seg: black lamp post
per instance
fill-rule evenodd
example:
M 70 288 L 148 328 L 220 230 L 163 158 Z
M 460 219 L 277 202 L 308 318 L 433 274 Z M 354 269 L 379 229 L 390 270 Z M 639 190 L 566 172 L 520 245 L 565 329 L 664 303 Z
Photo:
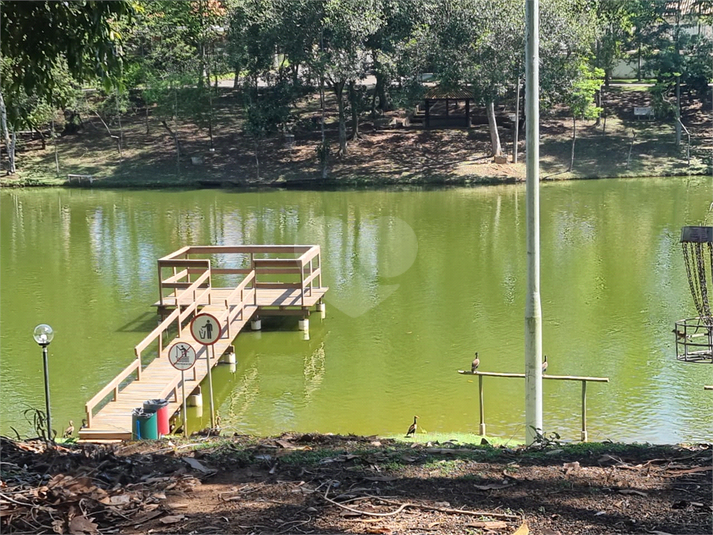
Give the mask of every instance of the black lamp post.
M 33 334 L 34 340 L 42 347 L 43 353 L 44 375 L 44 382 L 46 406 L 47 432 L 47 436 L 48 440 L 53 440 L 51 421 L 50 401 L 49 382 L 48 359 L 47 347 L 53 339 L 54 335 L 53 329 L 48 324 L 40 324 L 35 327 Z

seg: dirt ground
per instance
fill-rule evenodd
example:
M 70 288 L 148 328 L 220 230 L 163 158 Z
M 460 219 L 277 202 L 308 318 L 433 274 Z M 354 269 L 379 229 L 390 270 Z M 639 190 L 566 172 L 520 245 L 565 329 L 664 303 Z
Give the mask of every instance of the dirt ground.
M 221 437 L 113 445 L 66 445 L 48 449 L 41 441 L 17 442 L 0 437 L 0 533 L 150 533 L 329 534 L 333 533 L 388 534 L 613 534 L 705 534 L 713 531 L 713 450 L 710 445 L 672 446 L 628 445 L 608 443 L 563 445 L 547 441 L 534 448 L 507 448 L 479 445 L 398 442 L 371 437 L 286 434 L 278 438 Z
M 524 131 L 520 134 L 518 163 L 512 163 L 513 129 L 504 126 L 499 129 L 503 148 L 509 158 L 506 164 L 493 163 L 487 124 L 480 124 L 469 128 L 425 129 L 420 125 L 403 125 L 409 110 L 393 111 L 375 121 L 365 112 L 360 121 L 360 138 L 349 142 L 348 155 L 338 156 L 336 105 L 333 98 L 328 99 L 326 135 L 331 147 L 328 180 L 323 182 L 316 150 L 321 138 L 316 97 L 303 99 L 292 111 L 293 144 L 278 133 L 256 141 L 244 135 L 239 94 L 227 89 L 217 101 L 213 148 L 206 131 L 181 118 L 170 125 L 177 131 L 182 155 L 177 162 L 174 143 L 156 116 L 150 118 L 148 130 L 140 103 L 121 120 L 122 154 L 97 116 L 85 116 L 80 132 L 57 139 L 57 159 L 61 171 L 56 175 L 54 146 L 50 142 L 43 151 L 40 139 L 21 138 L 18 148 L 19 174 L 0 178 L 0 185 L 62 185 L 69 174 L 93 175 L 92 187 L 156 187 L 173 186 L 206 187 L 306 187 L 497 183 L 522 181 L 525 177 Z M 676 148 L 672 120 L 635 120 L 632 108 L 652 103 L 647 90 L 615 87 L 605 91 L 605 117 L 597 125 L 593 120 L 578 124 L 574 169 L 569 171 L 573 122 L 565 109 L 543 110 L 541 118 L 541 179 L 546 180 L 632 176 L 659 176 L 710 173 L 713 148 L 710 143 L 713 118 L 709 103 L 685 99 L 682 119 L 691 133 L 691 157 L 689 166 L 685 144 Z M 107 117 L 108 128 L 116 135 L 119 127 Z

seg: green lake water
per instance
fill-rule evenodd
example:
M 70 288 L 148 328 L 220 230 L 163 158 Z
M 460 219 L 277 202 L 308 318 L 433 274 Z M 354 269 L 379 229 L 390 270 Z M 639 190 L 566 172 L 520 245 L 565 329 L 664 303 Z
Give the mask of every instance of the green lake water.
M 44 408 L 41 350 L 31 338 L 34 325 L 48 322 L 57 332 L 49 350 L 53 418 L 57 429 L 82 419 L 84 403 L 133 359 L 133 347 L 158 323 L 152 304 L 158 298 L 156 259 L 187 244 L 321 244 L 325 284 L 329 286 L 326 319 L 313 313 L 308 341 L 293 320 L 265 321 L 262 333 L 242 333 L 237 341 L 238 366 L 219 366 L 215 372 L 215 396 L 224 429 L 241 433 L 276 434 L 286 431 L 393 435 L 405 432 L 415 413 L 427 432 L 478 432 L 477 380 L 459 374 L 479 351 L 482 371 L 524 372 L 524 301 L 526 277 L 525 186 L 513 185 L 423 191 L 273 191 L 265 192 L 36 189 L 0 191 L 0 433 L 32 432 L 22 413 L 28 407 Z M 589 440 L 670 442 L 713 440 L 713 392 L 702 389 L 713 382 L 713 365 L 676 362 L 672 328 L 675 320 L 695 315 L 679 242 L 681 225 L 702 223 L 713 197 L 713 180 L 708 177 L 546 183 L 541 186 L 541 226 L 543 350 L 549 357 L 549 374 L 609 377 L 609 384 L 589 384 Z M 485 411 L 488 434 L 524 439 L 524 380 L 485 378 Z M 544 430 L 578 440 L 580 421 L 580 383 L 544 381 Z M 197 428 L 207 424 L 207 412 L 191 424 Z

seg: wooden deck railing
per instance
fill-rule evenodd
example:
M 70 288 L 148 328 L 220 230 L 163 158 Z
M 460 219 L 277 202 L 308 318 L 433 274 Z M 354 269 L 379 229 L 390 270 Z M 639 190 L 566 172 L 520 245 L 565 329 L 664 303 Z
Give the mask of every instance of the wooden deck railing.
M 242 320 L 245 306 L 257 306 L 257 288 L 301 289 L 303 307 L 305 292 L 311 293 L 316 280 L 317 287 L 321 287 L 321 259 L 319 246 L 283 245 L 264 245 L 260 246 L 192 246 L 184 247 L 158 260 L 159 288 L 159 305 L 164 306 L 167 297 L 175 299 L 174 304 L 186 302 L 185 306 L 178 306 L 150 333 L 134 348 L 135 360 L 85 404 L 87 424 L 90 428 L 95 409 L 110 395 L 115 402 L 127 380 L 134 374 L 140 382 L 143 368 L 142 357 L 147 348 L 158 342 L 156 357 L 161 358 L 165 350 L 164 343 L 166 337 L 181 336 L 189 320 L 198 312 L 201 303 L 224 305 L 224 310 L 215 317 L 226 329 L 226 336 L 231 337 L 230 326 L 236 318 Z M 235 286 L 227 297 L 214 303 L 212 281 L 213 275 L 244 275 L 240 283 Z M 215 268 L 208 258 L 190 258 L 191 255 L 249 255 L 249 268 Z M 259 276 L 290 275 L 297 282 L 258 281 Z M 178 373 L 176 378 L 167 385 L 163 394 L 175 396 L 181 378 Z M 254 258 L 261 254 L 274 255 L 300 255 L 294 258 Z M 170 270 L 168 275 L 164 277 L 165 270 Z
M 159 286 L 159 305 L 163 307 L 166 297 L 177 297 L 177 290 L 185 288 L 191 283 L 191 277 L 201 272 L 207 260 L 194 258 L 196 255 L 225 256 L 242 256 L 245 267 L 231 268 L 215 268 L 215 262 L 208 268 L 212 275 L 244 275 L 246 280 L 252 276 L 255 288 L 276 289 L 302 289 L 302 307 L 305 295 L 311 296 L 313 288 L 322 286 L 321 251 L 319 245 L 271 245 L 247 246 L 187 246 L 158 260 Z M 286 281 L 267 280 L 276 275 L 286 275 L 292 280 Z M 270 255 L 272 258 L 259 258 L 255 255 Z M 169 276 L 163 277 L 166 269 L 171 269 Z M 295 255 L 288 259 L 286 255 Z M 167 294 L 166 289 L 172 292 Z

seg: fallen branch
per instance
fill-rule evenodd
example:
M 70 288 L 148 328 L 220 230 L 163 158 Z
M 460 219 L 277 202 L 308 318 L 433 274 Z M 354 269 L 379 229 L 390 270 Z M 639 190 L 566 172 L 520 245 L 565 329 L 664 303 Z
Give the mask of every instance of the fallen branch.
M 368 495 L 363 498 L 371 498 L 386 503 L 399 506 L 396 510 L 385 513 L 378 513 L 363 511 L 341 504 L 328 497 L 329 486 L 323 497 L 327 501 L 345 510 L 362 515 L 378 517 L 385 517 L 394 516 L 398 514 L 406 508 L 415 508 L 435 511 L 452 514 L 461 514 L 473 516 L 485 516 L 495 518 L 504 518 L 519 519 L 520 515 L 516 515 L 501 513 L 496 513 L 480 511 L 472 511 L 423 505 L 408 502 L 402 503 L 391 500 L 387 500 L 377 496 Z

